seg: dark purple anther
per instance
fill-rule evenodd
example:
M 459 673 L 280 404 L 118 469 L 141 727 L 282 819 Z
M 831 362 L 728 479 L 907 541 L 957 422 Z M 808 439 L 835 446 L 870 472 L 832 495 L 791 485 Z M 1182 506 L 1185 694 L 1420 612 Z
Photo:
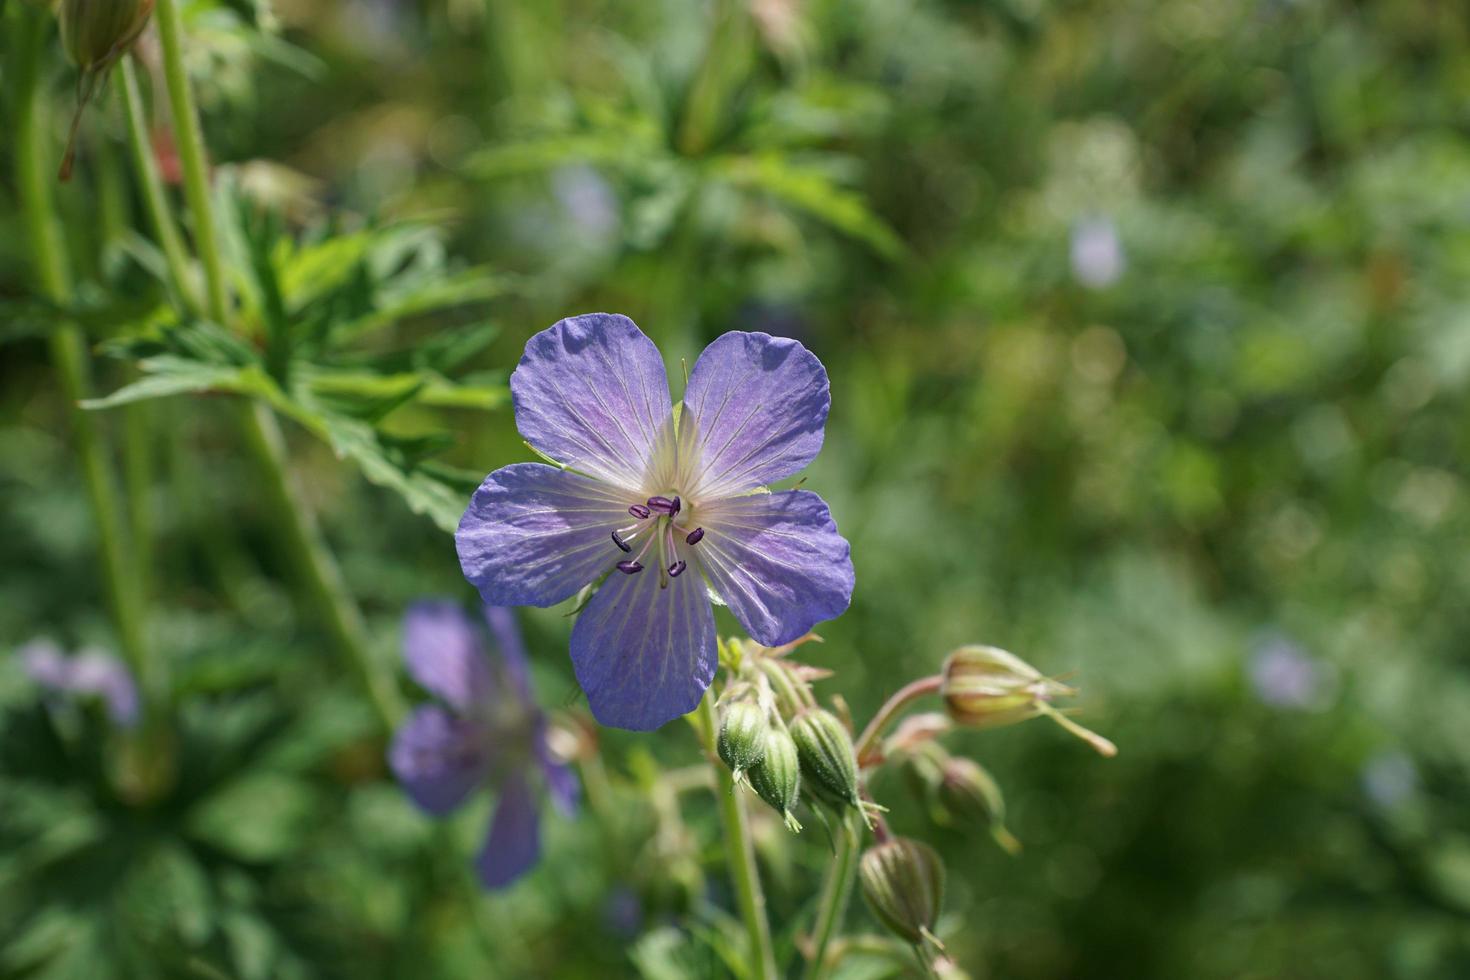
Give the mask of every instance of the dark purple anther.
M 677 577 L 685 571 L 687 567 L 687 563 L 683 560 L 679 560 L 668 567 L 668 573 L 671 578 Z
M 697 527 L 686 536 L 686 543 L 690 545 L 695 545 L 701 541 L 705 534 L 703 527 Z
M 666 497 L 660 496 L 655 496 L 647 499 L 647 504 L 648 508 L 665 516 L 671 516 L 677 513 L 680 505 L 677 497 L 672 500 Z
M 649 508 L 640 504 L 633 504 L 627 509 L 630 515 L 638 519 L 647 519 L 652 514 Z
M 681 509 L 681 498 L 676 495 L 671 502 L 670 516 L 677 515 Z
M 632 549 L 631 546 L 624 542 L 619 535 L 617 530 L 612 530 L 611 535 L 612 539 L 619 549 L 626 553 L 631 553 Z
M 617 563 L 616 568 L 623 573 L 631 575 L 641 571 L 644 567 L 641 563 L 635 560 L 627 560 Z

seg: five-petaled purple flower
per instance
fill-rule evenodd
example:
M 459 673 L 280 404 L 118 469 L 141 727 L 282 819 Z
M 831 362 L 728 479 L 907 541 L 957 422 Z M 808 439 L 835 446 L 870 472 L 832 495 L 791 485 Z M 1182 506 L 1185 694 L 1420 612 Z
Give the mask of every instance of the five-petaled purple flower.
M 28 643 L 17 652 L 23 669 L 31 679 L 53 697 L 65 695 L 85 699 L 96 698 L 102 702 L 112 723 L 120 728 L 133 728 L 140 718 L 140 702 L 139 693 L 130 670 L 120 659 L 99 648 L 85 648 L 72 657 L 66 656 L 60 648 L 48 640 L 40 639 Z
M 547 741 L 547 721 L 533 700 L 521 638 L 510 609 L 486 608 L 484 613 L 500 657 L 487 656 L 482 631 L 455 602 L 425 601 L 410 607 L 404 622 L 404 652 L 409 673 L 417 683 L 444 703 L 421 706 L 399 727 L 389 751 L 389 764 L 411 798 L 424 810 L 437 816 L 451 812 L 483 784 L 498 786 L 499 799 L 485 843 L 475 861 L 476 871 L 486 888 L 505 887 L 531 868 L 540 856 L 539 785 L 543 781 L 552 800 L 563 813 L 573 813 L 579 789 L 572 771 L 552 754 Z
M 646 731 L 694 709 L 713 677 L 717 656 L 710 593 L 718 597 L 758 643 L 774 646 L 789 642 L 847 609 L 855 580 L 849 550 L 821 497 L 806 491 L 763 492 L 763 488 L 802 469 L 820 450 L 831 397 L 821 362 L 798 342 L 761 333 L 729 332 L 711 343 L 693 366 L 679 412 L 674 412 L 660 352 L 630 319 L 620 315 L 591 314 L 563 320 L 531 338 L 510 383 L 518 429 L 535 450 L 563 465 L 513 464 L 490 473 L 473 497 L 455 535 L 463 571 L 488 604 L 550 606 L 607 577 L 580 614 L 572 633 L 571 653 L 577 677 L 600 723 Z

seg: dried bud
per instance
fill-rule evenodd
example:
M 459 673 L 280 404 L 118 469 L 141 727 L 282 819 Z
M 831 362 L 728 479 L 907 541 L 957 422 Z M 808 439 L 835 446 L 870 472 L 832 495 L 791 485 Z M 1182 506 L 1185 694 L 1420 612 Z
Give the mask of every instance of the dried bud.
M 1050 704 L 1054 698 L 1076 694 L 1072 688 L 1042 674 L 1033 667 L 1009 652 L 990 646 L 966 646 L 953 651 L 945 662 L 941 692 L 950 718 L 958 724 L 974 728 L 989 728 L 1018 723 L 1042 715 L 1047 716 L 1106 756 L 1116 755 L 1116 748 L 1110 741 L 1073 722 Z
M 955 820 L 969 822 L 986 827 L 999 845 L 1012 854 L 1020 851 L 1020 842 L 1004 827 L 1005 807 L 1003 796 L 999 786 L 987 770 L 971 759 L 952 756 L 943 763 L 936 796 L 938 805 L 946 815 Z
M 64 47 L 71 60 L 84 71 L 103 70 L 124 54 L 142 32 L 153 10 L 155 0 L 63 0 L 58 10 Z
M 871 848 L 863 854 L 859 866 L 859 878 L 863 895 L 876 917 L 894 933 L 916 946 L 928 941 L 940 945 L 932 930 L 938 917 L 943 896 L 945 874 L 939 855 L 925 843 L 905 838 L 893 838 Z
M 806 784 L 819 799 L 836 809 L 847 806 L 862 809 L 858 791 L 857 768 L 851 736 L 836 716 L 822 708 L 809 708 L 792 720 L 791 731 Z
M 737 782 L 745 776 L 747 770 L 761 762 L 764 756 L 767 735 L 769 726 L 765 710 L 753 701 L 738 701 L 729 705 L 724 713 L 717 741 L 718 754 L 731 770 Z
M 783 730 L 773 728 L 767 733 L 763 760 L 748 769 L 748 781 L 759 797 L 774 809 L 781 813 L 786 826 L 793 832 L 800 832 L 801 826 L 792 813 L 800 799 L 800 772 L 797 748 L 791 736 Z

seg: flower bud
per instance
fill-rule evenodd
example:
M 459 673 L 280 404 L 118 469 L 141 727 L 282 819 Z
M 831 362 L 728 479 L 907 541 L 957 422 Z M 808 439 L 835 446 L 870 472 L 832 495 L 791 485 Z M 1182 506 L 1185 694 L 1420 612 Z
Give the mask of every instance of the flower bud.
M 765 710 L 753 701 L 738 701 L 729 705 L 724 713 L 717 741 L 717 750 L 720 757 L 731 770 L 736 781 L 740 781 L 751 767 L 759 765 L 763 758 L 769 726 Z
M 127 50 L 143 31 L 154 7 L 154 0 L 62 0 L 59 13 L 63 44 L 70 59 L 84 71 L 105 69 Z
M 941 692 L 949 717 L 957 724 L 974 728 L 991 728 L 1018 723 L 1042 715 L 1047 716 L 1106 756 L 1116 755 L 1116 747 L 1108 740 L 1075 723 L 1050 705 L 1055 697 L 1075 695 L 1074 689 L 1052 678 L 1047 677 L 1013 654 L 995 647 L 978 645 L 962 647 L 952 652 L 945 662 Z
M 941 766 L 941 777 L 937 787 L 936 801 L 943 812 L 953 819 L 986 827 L 998 844 L 1013 855 L 1020 850 L 1020 843 L 1004 825 L 1005 807 L 1003 796 L 999 786 L 987 770 L 971 759 L 960 757 L 950 757 Z
M 763 760 L 748 769 L 749 784 L 763 801 L 781 814 L 786 825 L 792 832 L 800 832 L 801 826 L 792 813 L 800 798 L 800 772 L 797 748 L 791 736 L 784 731 L 772 728 L 766 736 Z
M 862 809 L 858 792 L 857 767 L 851 737 L 836 716 L 822 708 L 809 708 L 794 719 L 791 726 L 791 734 L 796 747 L 801 770 L 808 786 L 819 799 L 836 809 L 847 806 Z
M 863 895 L 873 913 L 891 931 L 916 946 L 928 941 L 940 945 L 932 930 L 937 920 L 942 902 L 945 876 L 941 859 L 934 849 L 921 842 L 905 838 L 893 838 L 868 849 L 860 860 L 858 875 Z

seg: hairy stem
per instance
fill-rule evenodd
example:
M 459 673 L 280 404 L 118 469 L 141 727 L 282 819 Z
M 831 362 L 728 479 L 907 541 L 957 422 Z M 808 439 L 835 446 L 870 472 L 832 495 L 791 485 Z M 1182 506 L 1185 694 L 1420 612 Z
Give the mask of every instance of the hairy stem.
M 78 327 L 63 322 L 50 335 L 50 352 L 68 407 L 75 441 L 99 538 L 105 587 L 122 653 L 137 676 L 141 688 L 152 697 L 161 689 L 160 665 L 144 641 L 144 618 L 135 558 L 129 546 L 119 503 L 123 496 L 93 416 L 78 406 L 91 392 L 86 340 Z M 43 294 L 61 307 L 70 302 L 72 291 L 71 273 L 52 194 L 55 167 L 48 148 L 45 97 L 39 84 L 42 58 L 48 47 L 51 16 L 39 10 L 22 12 L 29 29 L 20 31 L 13 49 L 14 81 L 16 177 L 19 202 L 32 263 Z
M 815 980 L 824 975 L 827 965 L 828 949 L 837 928 L 844 916 L 855 880 L 860 834 L 855 826 L 851 815 L 845 813 L 840 820 L 840 835 L 837 852 L 827 871 L 818 908 L 818 914 L 813 931 L 810 955 L 804 975 L 809 980 Z
M 699 708 L 701 737 L 706 754 L 716 775 L 715 791 L 720 804 L 728 869 L 733 881 L 740 913 L 746 927 L 749 940 L 749 961 L 752 975 L 767 980 L 778 976 L 768 921 L 746 812 L 730 773 L 717 757 L 714 743 L 718 727 L 712 691 L 707 690 Z
M 198 114 L 182 56 L 182 30 L 178 0 L 158 0 L 155 8 L 163 59 L 163 70 L 170 103 L 186 198 L 194 224 L 195 247 L 204 271 L 208 315 L 219 324 L 227 323 L 229 306 L 228 293 L 213 219 L 203 138 Z
M 913 681 L 893 694 L 880 708 L 855 742 L 855 755 L 861 764 L 870 753 L 874 745 L 901 711 L 919 698 L 938 691 L 943 683 L 943 675 L 935 675 Z
M 129 56 L 120 60 L 116 84 L 124 110 L 133 162 L 140 184 L 146 209 L 156 237 L 165 257 L 173 288 L 185 309 L 197 313 L 203 313 L 203 305 L 198 294 L 194 270 L 172 216 L 152 145 L 133 58 Z
M 353 666 L 385 725 L 392 725 L 402 713 L 401 701 L 390 673 L 370 653 L 363 617 L 345 582 L 315 518 L 287 464 L 284 439 L 275 416 L 265 404 L 255 402 L 241 406 L 236 416 L 241 434 L 259 472 L 279 536 L 324 627 Z M 188 204 L 193 218 L 195 244 L 204 274 L 207 314 L 219 324 L 229 323 L 229 302 L 209 194 L 205 149 L 196 108 L 184 65 L 178 0 L 159 0 L 156 7 L 165 76 Z

